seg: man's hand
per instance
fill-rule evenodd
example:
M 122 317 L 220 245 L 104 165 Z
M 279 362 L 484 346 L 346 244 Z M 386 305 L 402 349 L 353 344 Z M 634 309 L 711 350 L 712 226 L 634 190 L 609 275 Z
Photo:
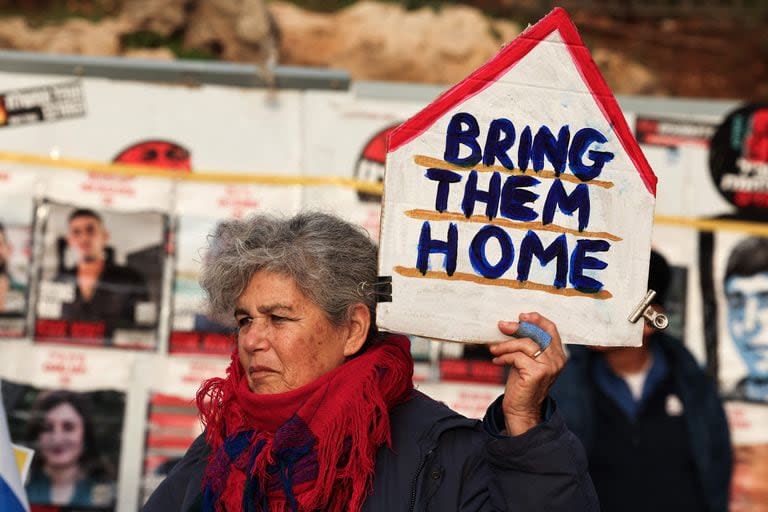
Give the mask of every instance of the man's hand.
M 491 345 L 490 350 L 494 357 L 493 363 L 499 365 L 511 365 L 510 371 L 505 387 L 505 394 L 502 405 L 507 433 L 511 435 L 522 434 L 542 421 L 542 406 L 554 381 L 564 366 L 567 359 L 555 324 L 538 313 L 520 313 L 519 320 L 537 325 L 549 334 L 552 338 L 551 344 L 542 352 L 536 342 L 529 338 L 514 338 Z M 520 322 L 511 322 L 499 321 L 499 330 L 506 335 L 515 334 Z

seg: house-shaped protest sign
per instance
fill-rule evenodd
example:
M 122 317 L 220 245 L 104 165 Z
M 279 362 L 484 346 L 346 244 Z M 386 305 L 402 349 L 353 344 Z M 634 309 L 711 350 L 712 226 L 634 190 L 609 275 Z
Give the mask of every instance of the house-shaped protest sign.
M 505 338 L 497 329 L 497 320 L 516 320 L 521 312 L 537 311 L 557 323 L 564 342 L 594 345 L 640 346 L 643 323 L 627 321 L 646 293 L 656 179 L 631 132 L 616 101 L 565 11 L 557 8 L 502 49 L 499 54 L 391 133 L 387 157 L 378 272 L 392 279 L 392 301 L 379 303 L 376 322 L 382 329 L 463 342 L 496 341 Z

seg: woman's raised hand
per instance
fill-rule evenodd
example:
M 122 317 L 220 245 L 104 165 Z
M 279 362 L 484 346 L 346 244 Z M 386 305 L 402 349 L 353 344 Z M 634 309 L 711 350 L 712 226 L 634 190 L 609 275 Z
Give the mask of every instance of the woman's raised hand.
M 539 344 L 530 338 L 512 338 L 490 345 L 494 365 L 511 365 L 505 388 L 505 394 L 502 405 L 507 433 L 511 435 L 522 434 L 542 421 L 542 405 L 553 383 L 567 360 L 557 328 L 554 323 L 536 312 L 519 314 L 520 322 L 527 322 L 538 326 L 551 336 L 551 343 L 545 350 L 541 350 Z M 520 323 L 500 321 L 499 328 L 502 333 L 512 336 L 517 330 Z

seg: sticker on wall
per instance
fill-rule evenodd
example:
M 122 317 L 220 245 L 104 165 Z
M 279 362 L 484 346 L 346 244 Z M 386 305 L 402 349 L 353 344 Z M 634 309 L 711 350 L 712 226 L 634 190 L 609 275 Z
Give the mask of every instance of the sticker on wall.
M 383 183 L 387 148 L 387 140 L 390 133 L 400 124 L 394 124 L 379 131 L 368 140 L 362 150 L 355 166 L 355 178 L 364 181 L 374 183 Z M 381 200 L 381 196 L 362 191 L 358 191 L 358 196 L 361 201 L 379 203 Z
M 82 117 L 86 114 L 84 95 L 80 81 L 77 80 L 63 83 L 45 86 L 39 86 L 4 92 L 0 93 L 0 127 L 13 126 Z
M 763 219 L 768 217 L 768 104 L 754 104 L 739 108 L 728 115 L 718 128 L 712 139 L 710 155 L 710 173 L 721 195 L 744 214 Z
M 191 156 L 189 151 L 182 146 L 169 140 L 159 139 L 151 139 L 138 142 L 120 151 L 113 161 L 119 163 L 153 166 L 166 169 L 175 169 L 188 172 L 192 170 Z
M 681 145 L 694 145 L 708 147 L 717 125 L 710 121 L 664 116 L 656 116 L 638 115 L 635 121 L 635 135 L 639 143 L 651 146 L 658 146 L 670 148 L 675 148 Z
M 499 340 L 497 322 L 519 312 L 538 311 L 557 322 L 564 340 L 571 343 L 628 346 L 641 345 L 642 325 L 627 320 L 646 292 L 656 179 L 615 100 L 564 9 L 556 9 L 505 47 L 497 56 L 390 133 L 386 167 L 379 273 L 392 279 L 392 301 L 379 304 L 376 321 L 384 329 L 461 342 Z

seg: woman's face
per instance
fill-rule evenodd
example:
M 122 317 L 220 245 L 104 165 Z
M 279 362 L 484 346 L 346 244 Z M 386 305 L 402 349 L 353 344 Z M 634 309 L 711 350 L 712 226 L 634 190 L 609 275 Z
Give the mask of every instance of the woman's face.
M 77 464 L 84 450 L 84 424 L 82 418 L 70 403 L 62 403 L 51 409 L 46 413 L 42 430 L 39 439 L 39 447 L 46 466 L 60 468 L 67 467 Z
M 249 387 L 254 393 L 271 394 L 286 392 L 309 383 L 344 363 L 349 329 L 345 326 L 336 326 L 331 323 L 322 310 L 297 288 L 292 278 L 261 270 L 253 275 L 245 290 L 239 298 L 236 306 L 235 317 L 239 327 L 238 342 L 239 359 L 248 380 Z

